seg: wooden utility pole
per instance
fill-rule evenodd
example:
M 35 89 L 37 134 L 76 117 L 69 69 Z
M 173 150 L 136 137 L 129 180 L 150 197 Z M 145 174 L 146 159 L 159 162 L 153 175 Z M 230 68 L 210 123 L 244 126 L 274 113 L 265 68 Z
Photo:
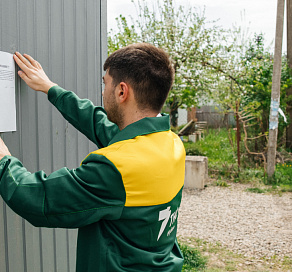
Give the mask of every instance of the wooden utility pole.
M 240 131 L 239 114 L 239 101 L 236 101 L 236 117 L 237 131 L 236 136 L 237 134 L 237 150 L 238 166 L 238 171 L 240 171 Z
M 274 174 L 275 169 L 276 153 L 277 144 L 278 126 L 278 112 L 280 104 L 280 95 L 281 73 L 281 66 L 282 48 L 283 30 L 284 18 L 284 14 L 285 0 L 278 0 L 277 9 L 276 32 L 275 43 L 273 72 L 272 83 L 271 106 L 270 110 L 269 131 L 268 151 L 267 158 L 267 172 L 269 178 Z
M 287 13 L 287 56 L 289 64 L 290 69 L 292 69 L 292 0 L 286 0 L 287 2 L 287 7 L 286 5 Z M 290 119 L 290 124 L 287 128 L 286 135 L 286 148 L 292 149 L 292 100 L 287 106 L 287 114 L 289 115 Z M 292 87 L 287 90 L 287 96 L 292 96 Z

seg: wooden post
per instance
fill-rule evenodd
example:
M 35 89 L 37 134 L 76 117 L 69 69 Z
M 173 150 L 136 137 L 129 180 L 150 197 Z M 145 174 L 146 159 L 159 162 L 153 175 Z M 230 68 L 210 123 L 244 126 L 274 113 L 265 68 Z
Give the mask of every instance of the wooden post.
M 280 102 L 280 95 L 281 73 L 281 66 L 282 48 L 283 30 L 284 16 L 284 12 L 285 0 L 278 0 L 277 9 L 276 32 L 275 44 L 273 73 L 272 82 L 271 107 L 270 111 L 269 130 L 268 152 L 267 157 L 267 172 L 269 178 L 274 174 L 275 169 L 276 153 L 277 144 L 278 126 L 278 113 Z
M 238 115 L 239 107 L 239 103 L 237 100 L 236 105 L 236 116 L 237 132 L 237 150 L 238 166 L 238 171 L 240 171 L 240 131 L 239 114 Z
M 287 13 L 287 56 L 290 69 L 292 69 L 292 0 L 286 0 L 287 2 L 287 7 L 286 5 Z M 289 115 L 290 119 L 291 122 L 287 128 L 286 135 L 286 148 L 292 149 L 292 102 L 290 102 L 287 106 L 287 114 Z M 292 87 L 287 90 L 287 96 L 292 96 Z

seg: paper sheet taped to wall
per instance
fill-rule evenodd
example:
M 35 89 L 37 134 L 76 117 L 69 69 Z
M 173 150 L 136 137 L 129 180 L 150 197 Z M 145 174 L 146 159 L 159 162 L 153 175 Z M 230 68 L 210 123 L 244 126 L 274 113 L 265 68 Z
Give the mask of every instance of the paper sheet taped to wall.
M 0 132 L 16 131 L 16 114 L 15 93 L 15 64 L 13 59 L 13 55 L 9 53 L 0 51 Z

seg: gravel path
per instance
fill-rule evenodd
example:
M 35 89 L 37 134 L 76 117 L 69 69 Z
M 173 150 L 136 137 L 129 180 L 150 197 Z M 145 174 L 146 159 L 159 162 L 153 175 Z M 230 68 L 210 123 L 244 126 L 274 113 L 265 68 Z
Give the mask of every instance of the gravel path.
M 203 190 L 190 190 L 184 189 L 178 224 L 178 237 L 193 237 L 202 239 L 211 242 L 218 242 L 235 252 L 241 253 L 246 256 L 259 258 L 265 256 L 270 257 L 276 255 L 280 257 L 286 256 L 292 258 L 292 193 L 285 193 L 281 196 L 268 194 L 260 194 L 245 192 L 246 186 L 232 183 L 230 187 L 209 186 Z

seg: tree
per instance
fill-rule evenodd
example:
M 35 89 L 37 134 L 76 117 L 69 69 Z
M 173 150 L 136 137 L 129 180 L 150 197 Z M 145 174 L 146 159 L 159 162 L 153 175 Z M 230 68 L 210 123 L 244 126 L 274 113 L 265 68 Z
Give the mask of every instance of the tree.
M 271 100 L 272 79 L 273 71 L 273 56 L 270 52 L 264 45 L 264 38 L 262 34 L 255 34 L 253 39 L 249 41 L 247 45 L 243 44 L 238 54 L 234 49 L 232 58 L 236 65 L 230 64 L 230 60 L 222 62 L 222 59 L 216 62 L 215 58 L 207 64 L 217 69 L 225 80 L 220 81 L 217 88 L 212 94 L 213 100 L 218 102 L 224 109 L 230 109 L 239 114 L 245 134 L 244 141 L 245 147 L 249 154 L 257 155 L 261 155 L 266 164 L 266 153 L 269 128 L 269 119 Z M 292 86 L 292 81 L 291 72 L 288 65 L 287 56 L 282 55 L 281 90 L 280 108 L 285 112 L 287 103 L 290 98 L 286 96 L 287 89 Z M 279 138 L 281 143 L 281 137 L 285 136 L 285 129 L 289 123 L 284 122 L 284 118 L 280 116 L 279 123 Z M 236 112 L 236 104 L 240 106 Z
M 256 109 L 260 122 L 257 131 L 259 130 L 263 133 L 268 132 L 269 122 L 269 118 L 271 99 L 272 80 L 273 70 L 273 55 L 264 49 L 264 40 L 262 34 L 254 37 L 253 43 L 251 42 L 246 54 L 246 58 L 244 60 L 244 64 L 249 75 L 241 82 L 245 86 L 246 92 L 243 101 L 243 105 L 246 106 L 252 104 L 257 105 Z M 280 107 L 285 113 L 287 102 L 286 91 L 292 84 L 292 78 L 290 75 L 290 70 L 288 64 L 287 58 L 284 54 L 282 57 L 281 74 L 281 88 L 280 93 L 281 97 L 280 102 L 281 102 Z M 282 117 L 281 117 L 279 125 L 279 137 L 284 136 L 284 129 L 287 125 Z
M 224 51 L 231 51 L 233 46 L 227 31 L 215 26 L 213 22 L 207 22 L 203 11 L 201 14 L 193 8 L 186 9 L 184 6 L 176 6 L 173 0 L 163 0 L 161 5 L 159 4 L 151 9 L 148 7 L 149 3 L 144 0 L 135 1 L 138 14 L 138 19 L 130 24 L 126 18 L 121 15 L 116 19 L 119 32 L 117 33 L 110 32 L 108 42 L 109 54 L 120 48 L 132 43 L 139 42 L 148 42 L 153 44 L 166 50 L 170 56 L 173 62 L 175 70 L 175 80 L 171 91 L 166 102 L 166 106 L 169 110 L 171 117 L 171 122 L 173 126 L 177 126 L 177 112 L 178 108 L 183 107 L 191 108 L 203 100 L 208 98 L 207 94 L 213 90 L 220 78 L 212 66 L 207 65 L 213 57 L 217 57 Z

